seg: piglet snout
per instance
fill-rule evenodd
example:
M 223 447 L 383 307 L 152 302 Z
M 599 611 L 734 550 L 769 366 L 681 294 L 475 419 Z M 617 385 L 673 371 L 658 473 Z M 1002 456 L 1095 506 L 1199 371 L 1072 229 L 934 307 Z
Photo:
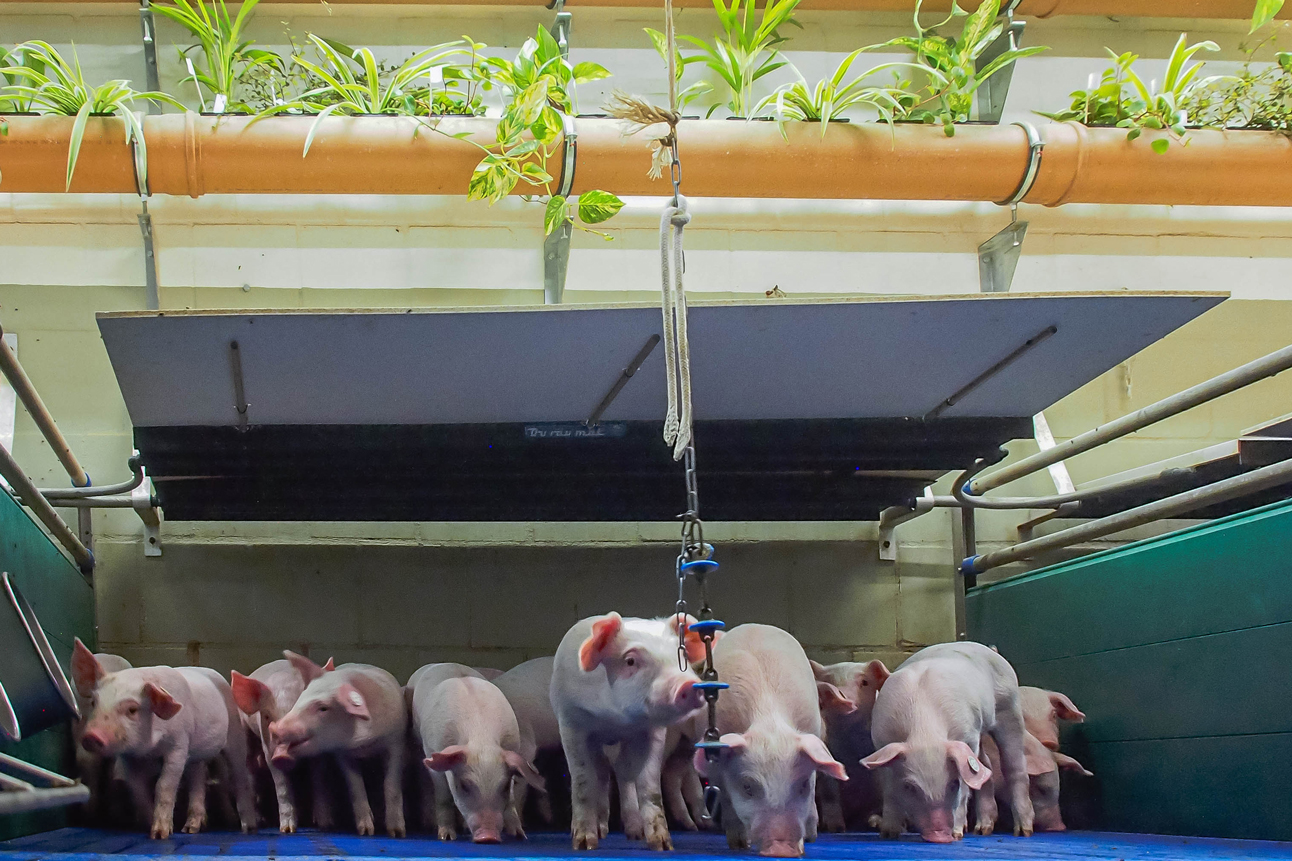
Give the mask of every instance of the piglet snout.
M 501 843 L 501 835 L 498 830 L 490 828 L 479 828 L 474 831 L 472 836 L 473 842 L 484 844 L 496 844 Z
M 704 704 L 702 691 L 695 688 L 696 680 L 692 678 L 687 678 L 682 681 L 677 688 L 674 695 L 674 704 L 680 708 L 695 709 Z
M 84 735 L 81 742 L 82 747 L 88 752 L 94 754 L 101 754 L 107 746 L 107 737 L 99 730 L 88 730 Z
M 763 845 L 760 851 L 760 855 L 771 857 L 795 858 L 802 856 L 804 852 L 802 840 L 796 843 L 786 841 L 771 841 Z

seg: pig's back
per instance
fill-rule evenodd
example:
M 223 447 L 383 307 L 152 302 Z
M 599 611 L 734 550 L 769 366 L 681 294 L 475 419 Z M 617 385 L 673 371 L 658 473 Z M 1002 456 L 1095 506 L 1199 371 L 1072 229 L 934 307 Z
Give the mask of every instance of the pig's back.
M 250 677 L 265 684 L 273 695 L 280 716 L 288 713 L 299 698 L 305 687 L 304 681 L 299 672 L 286 659 L 279 659 L 265 664 L 255 670 Z
M 114 673 L 123 670 L 133 668 L 132 664 L 121 656 L 109 653 L 96 653 L 95 658 L 106 673 Z
M 203 667 L 183 667 L 172 670 L 186 680 L 191 702 L 184 705 L 194 709 L 192 734 L 190 738 L 190 759 L 208 759 L 219 753 L 227 743 L 231 727 L 241 728 L 229 685 L 217 671 Z
M 535 744 L 538 749 L 557 747 L 561 742 L 558 722 L 551 704 L 550 693 L 554 662 L 554 658 L 549 656 L 534 659 L 523 663 L 495 679 L 494 683 L 507 698 L 519 722 L 528 724 Z
M 778 713 L 798 731 L 820 735 L 822 729 L 814 674 L 804 650 L 791 634 L 773 626 L 756 624 L 739 625 L 719 639 L 714 648 L 714 662 L 720 678 L 732 686 L 719 697 L 719 726 L 723 732 L 744 732 L 757 717 Z

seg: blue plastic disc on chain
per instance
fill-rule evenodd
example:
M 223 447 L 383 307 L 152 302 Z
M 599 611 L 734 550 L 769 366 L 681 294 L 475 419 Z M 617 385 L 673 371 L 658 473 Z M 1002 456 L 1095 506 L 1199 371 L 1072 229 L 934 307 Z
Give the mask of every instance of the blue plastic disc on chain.
M 681 575 L 696 574 L 707 574 L 719 568 L 719 563 L 710 559 L 703 559 L 685 563 L 679 568 Z
M 726 743 L 719 741 L 713 742 L 701 741 L 694 744 L 695 749 L 702 750 L 724 750 L 729 748 L 731 746 Z
M 694 684 L 693 688 L 702 691 L 709 690 L 724 690 L 730 687 L 728 683 L 717 681 L 703 681 Z
M 720 631 L 725 629 L 725 623 L 719 620 L 703 620 L 692 623 L 688 626 L 688 630 L 697 633 L 703 633 L 707 631 Z

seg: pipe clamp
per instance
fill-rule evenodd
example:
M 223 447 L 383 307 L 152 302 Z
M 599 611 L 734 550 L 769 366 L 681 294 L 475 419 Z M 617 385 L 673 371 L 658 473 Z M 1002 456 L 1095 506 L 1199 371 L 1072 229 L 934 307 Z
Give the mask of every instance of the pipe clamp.
M 1029 193 L 1037 178 L 1044 147 L 1044 142 L 1035 126 L 1026 121 L 1017 121 L 1011 124 L 1022 128 L 1026 134 L 1029 147 L 1029 159 L 1024 175 L 1016 191 L 1006 200 L 998 203 L 1003 206 L 1016 206 Z
M 568 197 L 572 189 L 574 179 L 577 148 L 577 134 L 574 117 L 568 114 L 562 113 L 562 129 L 564 141 L 564 150 L 560 176 L 556 193 L 563 197 Z

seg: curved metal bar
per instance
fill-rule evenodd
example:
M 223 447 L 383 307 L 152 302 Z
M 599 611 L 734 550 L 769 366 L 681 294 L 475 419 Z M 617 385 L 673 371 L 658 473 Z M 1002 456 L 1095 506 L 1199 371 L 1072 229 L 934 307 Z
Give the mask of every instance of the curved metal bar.
M 1179 467 L 1165 470 L 1154 475 L 1141 476 L 1117 483 L 1061 494 L 1038 497 L 980 497 L 969 494 L 966 476 L 971 476 L 971 472 L 965 472 L 952 486 L 952 497 L 934 497 L 933 505 L 940 507 L 959 507 L 992 510 L 1008 510 L 1050 508 L 1055 509 L 1067 506 L 1077 506 L 1069 510 L 1068 515 L 1075 514 L 1081 502 L 1111 493 L 1151 487 L 1159 483 L 1185 478 L 1196 473 L 1196 467 Z
M 94 565 L 94 556 L 58 515 L 54 509 L 8 452 L 0 445 L 0 475 L 6 479 L 22 501 L 46 527 L 54 538 L 66 549 L 88 579 Z
M 40 490 L 41 495 L 47 500 L 54 502 L 58 502 L 104 496 L 109 496 L 132 491 L 144 483 L 144 474 L 142 465 L 138 457 L 131 457 L 127 463 L 133 474 L 132 479 L 116 484 L 96 487 L 45 489 Z
M 73 452 L 11 348 L 3 342 L 3 328 L 0 326 L 0 371 L 11 385 L 71 479 L 74 485 L 83 487 L 91 484 L 90 476 L 79 463 Z

